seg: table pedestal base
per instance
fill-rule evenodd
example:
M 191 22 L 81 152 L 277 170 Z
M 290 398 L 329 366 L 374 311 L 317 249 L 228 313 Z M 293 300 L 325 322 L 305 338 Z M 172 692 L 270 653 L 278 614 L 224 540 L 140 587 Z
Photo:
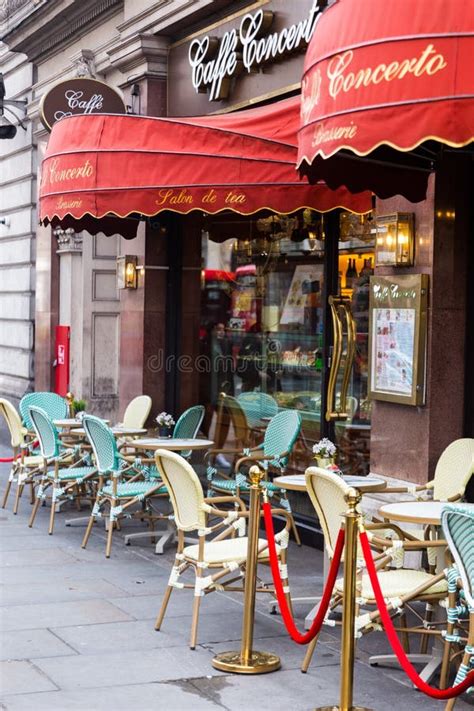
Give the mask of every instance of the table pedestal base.
M 168 521 L 165 529 L 152 531 L 150 530 L 134 533 L 124 535 L 124 539 L 125 545 L 130 545 L 131 541 L 143 538 L 155 538 L 159 537 L 155 547 L 155 554 L 160 555 L 164 554 L 165 548 L 168 544 L 173 544 L 176 538 L 176 527 L 172 521 Z
M 440 667 L 442 663 L 442 656 L 439 654 L 437 649 L 433 649 L 432 654 L 424 654 L 410 653 L 406 655 L 409 661 L 415 664 L 426 664 L 420 672 L 420 677 L 424 682 L 429 683 Z M 391 654 L 387 655 L 377 655 L 369 657 L 369 664 L 372 666 L 400 666 L 397 657 L 394 655 Z

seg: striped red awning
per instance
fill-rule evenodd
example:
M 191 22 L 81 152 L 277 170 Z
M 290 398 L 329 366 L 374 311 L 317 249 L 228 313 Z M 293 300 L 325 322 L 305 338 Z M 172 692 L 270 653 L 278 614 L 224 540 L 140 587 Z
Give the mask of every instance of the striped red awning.
M 156 215 L 165 209 L 184 214 L 198 209 L 211 215 L 228 209 L 246 216 L 264 209 L 286 214 L 305 207 L 324 212 L 339 207 L 359 213 L 371 210 L 371 196 L 367 191 L 354 196 L 344 187 L 332 192 L 323 182 L 312 186 L 300 179 L 295 168 L 296 163 L 300 97 L 294 97 L 277 103 L 236 113 L 193 118 L 155 118 L 126 115 L 90 115 L 65 118 L 54 125 L 43 162 L 40 192 L 40 219 L 44 222 L 94 231 L 117 231 L 117 218 Z
M 299 132 L 298 161 L 299 170 L 313 181 L 324 180 L 332 189 L 345 185 L 355 192 L 368 188 L 383 198 L 399 193 L 413 200 L 424 199 L 429 174 L 436 168 L 436 160 L 441 144 L 455 149 L 474 142 L 474 0 L 363 0 L 338 0 L 321 15 L 307 51 L 302 87 L 301 124 Z

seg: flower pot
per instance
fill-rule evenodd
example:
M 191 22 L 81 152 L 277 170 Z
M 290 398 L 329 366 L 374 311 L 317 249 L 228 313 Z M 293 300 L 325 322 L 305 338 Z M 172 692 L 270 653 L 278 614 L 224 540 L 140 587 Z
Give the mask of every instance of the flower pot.
M 316 463 L 318 467 L 323 469 L 327 469 L 335 464 L 335 458 L 333 457 L 323 457 L 315 456 Z
M 163 438 L 167 438 L 171 437 L 172 432 L 170 427 L 164 426 L 159 426 L 158 428 L 159 436 Z

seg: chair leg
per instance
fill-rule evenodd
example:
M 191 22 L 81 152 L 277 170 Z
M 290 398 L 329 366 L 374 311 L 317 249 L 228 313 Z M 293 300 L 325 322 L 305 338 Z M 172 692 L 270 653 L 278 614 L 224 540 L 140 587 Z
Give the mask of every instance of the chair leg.
M 401 638 L 403 649 L 405 653 L 410 654 L 410 646 L 408 632 L 404 631 L 401 634 Z M 407 622 L 406 613 L 403 612 L 400 616 L 400 621 L 401 627 L 407 628 Z
M 92 529 L 96 519 L 95 515 L 91 514 L 86 529 L 81 546 L 84 550 L 86 548 Z
M 12 481 L 13 469 L 12 472 L 9 477 L 2 504 L 2 508 L 5 508 L 8 500 L 9 494 L 11 487 Z
M 112 543 L 112 538 L 114 527 L 114 522 L 113 518 L 109 514 L 109 522 L 107 534 L 106 553 L 106 558 L 110 558 L 111 549 Z M 111 509 L 116 506 L 114 500 L 111 504 Z
M 167 608 L 169 600 L 174 586 L 168 585 L 166 589 L 160 610 L 156 619 L 155 626 L 155 631 L 159 631 L 161 627 Z
M 43 499 L 38 496 L 37 497 L 32 511 L 28 525 L 31 529 L 35 520 L 38 509 Z
M 190 641 L 190 647 L 193 651 L 196 646 L 197 640 L 198 626 L 200 605 L 201 599 L 201 594 L 195 594 L 194 598 L 193 609 L 192 621 Z
M 306 673 L 308 669 L 312 659 L 316 646 L 318 640 L 319 634 L 309 643 L 301 668 L 302 673 Z
M 297 529 L 296 524 L 293 517 L 293 514 L 290 513 L 292 531 L 295 538 L 295 540 L 298 546 L 302 545 L 298 530 Z
M 57 489 L 57 488 L 54 484 L 53 487 L 53 494 L 51 502 L 50 518 L 49 525 L 48 534 L 51 535 L 53 534 L 55 517 L 56 509 L 56 502 L 55 493 Z
M 32 481 L 30 481 L 30 503 L 32 506 L 35 502 L 35 493 L 34 482 Z
M 19 501 L 22 495 L 24 487 L 24 484 L 18 484 L 17 487 L 14 506 L 13 510 L 13 514 L 16 515 L 18 511 L 19 503 Z

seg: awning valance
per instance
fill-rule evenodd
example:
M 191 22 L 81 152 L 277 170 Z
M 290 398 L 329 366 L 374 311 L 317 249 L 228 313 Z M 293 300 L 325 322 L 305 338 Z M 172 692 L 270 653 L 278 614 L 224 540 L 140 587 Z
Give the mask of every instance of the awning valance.
M 44 222 L 98 231 L 108 220 L 110 233 L 115 223 L 112 217 L 125 218 L 131 215 L 153 216 L 166 209 L 185 214 L 197 209 L 211 215 L 228 209 L 246 216 L 265 209 L 286 214 L 305 207 L 324 212 L 339 207 L 360 213 L 371 210 L 371 195 L 367 192 L 353 196 L 345 187 L 331 192 L 323 182 L 312 186 L 300 179 L 295 168 L 297 151 L 300 97 L 294 97 L 274 104 L 231 114 L 191 118 L 155 118 L 126 115 L 103 115 L 75 116 L 64 119 L 54 125 L 43 162 L 40 192 L 40 219 Z M 105 217 L 106 221 L 97 226 L 97 220 Z
M 474 141 L 474 2 L 470 0 L 363 0 L 339 0 L 322 14 L 307 51 L 302 87 L 301 127 L 299 131 L 298 165 L 301 173 L 313 180 L 324 179 L 332 188 L 345 185 L 356 191 L 369 188 L 382 197 L 400 193 L 412 199 L 423 199 L 429 174 L 434 169 L 439 145 L 461 148 Z

